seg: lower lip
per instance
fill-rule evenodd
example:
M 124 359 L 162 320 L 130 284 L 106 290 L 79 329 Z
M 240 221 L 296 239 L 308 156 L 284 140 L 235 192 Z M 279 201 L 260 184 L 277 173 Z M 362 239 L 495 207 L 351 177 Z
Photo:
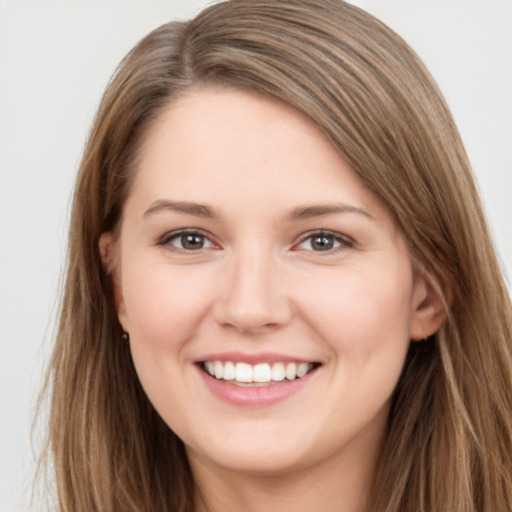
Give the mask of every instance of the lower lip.
M 234 405 L 243 406 L 268 406 L 281 401 L 300 392 L 310 381 L 317 369 L 313 370 L 303 377 L 290 381 L 285 381 L 271 384 L 267 386 L 255 387 L 238 386 L 229 381 L 216 379 L 206 373 L 198 366 L 198 370 L 206 385 L 211 392 L 223 401 Z

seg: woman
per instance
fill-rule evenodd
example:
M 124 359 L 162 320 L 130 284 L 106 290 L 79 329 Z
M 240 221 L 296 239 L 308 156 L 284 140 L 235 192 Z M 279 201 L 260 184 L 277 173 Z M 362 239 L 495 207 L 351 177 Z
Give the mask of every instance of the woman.
M 68 274 L 58 336 L 49 375 L 52 391 L 50 447 L 55 466 L 61 510 L 246 510 L 445 511 L 510 510 L 512 503 L 512 310 L 461 141 L 437 86 L 409 47 L 393 32 L 363 11 L 337 0 L 246 1 L 215 4 L 188 23 L 169 23 L 150 34 L 126 57 L 105 93 L 86 148 L 77 183 L 71 224 Z

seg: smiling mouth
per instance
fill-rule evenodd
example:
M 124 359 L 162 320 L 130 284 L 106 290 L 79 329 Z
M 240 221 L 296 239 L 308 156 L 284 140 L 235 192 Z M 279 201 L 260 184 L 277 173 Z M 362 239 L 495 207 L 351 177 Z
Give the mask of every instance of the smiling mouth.
M 285 382 L 290 382 L 302 378 L 321 365 L 317 363 L 299 362 L 301 363 L 289 362 L 260 363 L 253 365 L 248 363 L 216 360 L 217 361 L 203 361 L 199 365 L 203 371 L 215 379 L 229 382 L 231 384 L 243 387 L 260 387 L 278 384 Z

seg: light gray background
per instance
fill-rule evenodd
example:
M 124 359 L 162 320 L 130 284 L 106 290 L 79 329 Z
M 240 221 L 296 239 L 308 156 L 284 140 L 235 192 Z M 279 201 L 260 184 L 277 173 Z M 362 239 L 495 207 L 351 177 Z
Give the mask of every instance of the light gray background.
M 34 466 L 30 435 L 34 403 L 53 335 L 53 319 L 58 303 L 59 279 L 65 253 L 66 230 L 72 186 L 85 137 L 103 89 L 117 64 L 134 43 L 151 29 L 171 19 L 189 17 L 209 2 L 197 0 L 0 0 L 0 451 L 0 512 L 17 512 L 39 509 L 37 496 L 30 506 L 31 479 Z M 405 38 L 426 62 L 446 95 L 460 129 L 475 170 L 504 267 L 510 276 L 512 266 L 512 0 L 353 0 L 359 5 L 381 18 Z M 35 451 L 39 449 L 40 428 L 36 430 Z

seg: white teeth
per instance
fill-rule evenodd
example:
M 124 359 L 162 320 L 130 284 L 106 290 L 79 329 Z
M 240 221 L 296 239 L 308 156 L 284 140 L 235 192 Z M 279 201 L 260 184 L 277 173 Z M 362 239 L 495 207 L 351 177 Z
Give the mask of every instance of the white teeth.
M 270 382 L 272 379 L 271 369 L 269 364 L 265 363 L 263 364 L 259 364 L 254 366 L 253 374 L 253 378 L 254 382 L 264 383 L 266 382 Z
M 207 370 L 210 375 L 215 376 L 215 363 L 212 361 L 208 361 L 204 364 L 206 364 L 206 368 Z
M 242 383 L 260 383 L 281 382 L 285 380 L 291 381 L 297 378 L 303 377 L 313 369 L 313 363 L 287 363 L 279 362 L 271 364 L 267 363 L 262 363 L 254 365 L 242 362 L 234 363 L 230 361 L 225 362 L 219 360 L 215 361 L 206 361 L 203 366 L 209 374 L 217 379 L 221 380 L 236 381 Z
M 285 373 L 288 380 L 294 380 L 296 377 L 297 367 L 295 363 L 288 363 L 286 367 Z
M 229 361 L 224 364 L 223 375 L 223 379 L 226 380 L 234 380 L 235 378 L 235 364 Z
M 242 382 L 247 382 L 245 383 L 253 382 L 253 369 L 251 365 L 246 363 L 237 363 L 235 367 L 235 380 Z
M 304 376 L 308 373 L 309 369 L 309 367 L 308 363 L 300 363 L 297 367 L 297 377 L 300 378 Z
M 285 367 L 283 363 L 275 363 L 272 367 L 272 374 L 271 376 L 273 381 L 282 381 L 284 380 L 286 375 L 285 372 Z
M 214 366 L 215 377 L 218 379 L 222 379 L 223 377 L 223 365 L 221 361 L 215 361 Z

